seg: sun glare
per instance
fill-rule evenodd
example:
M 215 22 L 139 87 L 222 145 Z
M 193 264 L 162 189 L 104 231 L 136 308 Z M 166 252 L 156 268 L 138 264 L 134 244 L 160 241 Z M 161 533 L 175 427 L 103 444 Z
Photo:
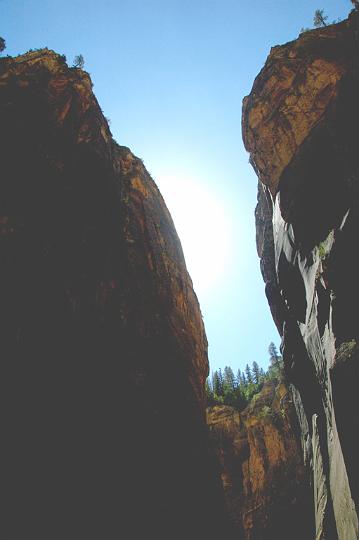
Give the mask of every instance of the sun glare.
M 219 201 L 215 193 L 201 183 L 194 180 L 184 179 L 172 176 L 159 179 L 159 187 L 172 217 L 183 248 L 186 264 L 194 285 L 194 289 L 200 298 L 209 293 L 211 289 L 217 285 L 226 268 L 229 252 L 229 233 L 228 220 L 225 210 L 225 205 Z

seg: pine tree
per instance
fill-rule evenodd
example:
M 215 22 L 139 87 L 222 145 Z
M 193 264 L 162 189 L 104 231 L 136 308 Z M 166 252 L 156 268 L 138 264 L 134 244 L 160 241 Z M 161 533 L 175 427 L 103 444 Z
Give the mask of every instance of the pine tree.
M 212 385 L 214 394 L 218 396 L 223 396 L 223 379 L 221 369 L 219 371 L 215 370 L 212 376 Z
M 82 54 L 78 54 L 80 55 L 76 55 L 74 59 L 73 66 L 74 67 L 79 69 L 83 69 L 84 67 L 84 58 Z
M 271 342 L 268 348 L 268 351 L 270 358 L 271 365 L 275 366 L 279 366 L 280 355 L 279 354 L 277 348 L 273 342 Z
M 241 386 L 242 382 L 241 377 L 242 373 L 241 375 L 241 371 L 239 368 L 237 371 L 236 380 L 236 384 L 237 388 Z
M 315 12 L 314 16 L 313 23 L 315 27 L 327 26 L 327 24 L 326 22 L 328 18 L 328 16 L 324 15 L 324 10 L 317 9 Z
M 218 373 L 219 382 L 221 391 L 221 394 L 218 395 L 223 395 L 224 393 L 224 381 L 222 372 L 221 368 L 219 368 Z
M 260 369 L 258 363 L 255 361 L 254 360 L 252 364 L 252 368 L 253 380 L 255 384 L 258 384 L 260 381 Z
M 218 378 L 218 373 L 219 372 L 216 371 L 212 372 L 212 387 L 214 394 L 217 394 L 218 386 L 219 385 Z
M 207 401 L 207 405 L 209 406 L 214 404 L 215 402 L 214 398 L 213 389 L 211 385 L 211 380 L 210 382 L 209 377 L 206 381 L 205 385 L 205 389 Z
M 6 43 L 4 38 L 0 37 L 0 53 L 4 51 L 6 47 Z
M 242 373 L 241 376 L 241 386 L 245 387 L 247 384 L 247 380 L 244 373 Z
M 223 382 L 224 389 L 230 390 L 234 390 L 235 388 L 235 377 L 232 368 L 228 366 L 227 365 L 224 369 L 224 384 Z
M 251 370 L 248 364 L 246 364 L 245 368 L 245 372 L 248 385 L 249 384 L 253 382 Z

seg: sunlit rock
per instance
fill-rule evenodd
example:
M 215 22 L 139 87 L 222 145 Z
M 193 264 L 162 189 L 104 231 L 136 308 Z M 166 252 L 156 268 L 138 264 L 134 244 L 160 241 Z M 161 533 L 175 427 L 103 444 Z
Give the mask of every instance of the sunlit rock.
M 228 509 L 238 535 L 246 540 L 301 540 L 313 537 L 314 515 L 308 470 L 304 467 L 300 443 L 299 427 L 291 397 L 287 387 L 278 381 L 267 381 L 259 394 L 255 395 L 248 407 L 241 413 L 232 407 L 224 405 L 218 405 L 207 408 L 207 420 L 214 448 L 219 460 Z

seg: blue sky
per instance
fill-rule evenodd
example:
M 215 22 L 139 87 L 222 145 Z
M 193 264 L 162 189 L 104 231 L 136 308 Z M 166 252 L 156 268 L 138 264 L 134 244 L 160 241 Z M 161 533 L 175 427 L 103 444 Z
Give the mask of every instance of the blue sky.
M 268 362 L 268 346 L 271 341 L 280 342 L 266 302 L 255 246 L 254 214 L 257 181 L 241 139 L 241 104 L 243 97 L 249 93 L 255 77 L 263 66 L 271 47 L 295 39 L 301 27 L 311 27 L 315 9 L 322 8 L 331 20 L 346 17 L 352 6 L 349 0 L 303 0 L 296 2 L 281 0 L 73 0 L 0 0 L 0 35 L 6 39 L 8 54 L 15 55 L 32 48 L 47 47 L 66 55 L 70 65 L 76 54 L 84 54 L 86 70 L 90 72 L 94 85 L 94 91 L 105 114 L 111 121 L 111 130 L 118 143 L 127 146 L 142 159 L 165 197 L 182 241 L 187 262 L 200 302 L 209 341 L 209 356 L 212 369 L 231 365 L 234 370 L 256 360 L 264 368 Z

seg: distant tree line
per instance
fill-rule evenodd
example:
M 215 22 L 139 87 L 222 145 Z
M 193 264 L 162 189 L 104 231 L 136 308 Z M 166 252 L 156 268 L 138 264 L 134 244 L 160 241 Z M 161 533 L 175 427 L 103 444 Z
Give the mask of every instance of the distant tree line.
M 274 343 L 270 343 L 268 350 L 270 358 L 269 368 L 266 372 L 260 367 L 256 361 L 253 361 L 251 366 L 247 364 L 242 372 L 239 368 L 235 375 L 231 367 L 227 366 L 223 369 L 215 370 L 207 380 L 206 384 L 207 406 L 219 404 L 231 405 L 241 411 L 246 407 L 254 395 L 260 392 L 266 380 L 274 379 L 281 380 L 283 377 L 283 362 Z

